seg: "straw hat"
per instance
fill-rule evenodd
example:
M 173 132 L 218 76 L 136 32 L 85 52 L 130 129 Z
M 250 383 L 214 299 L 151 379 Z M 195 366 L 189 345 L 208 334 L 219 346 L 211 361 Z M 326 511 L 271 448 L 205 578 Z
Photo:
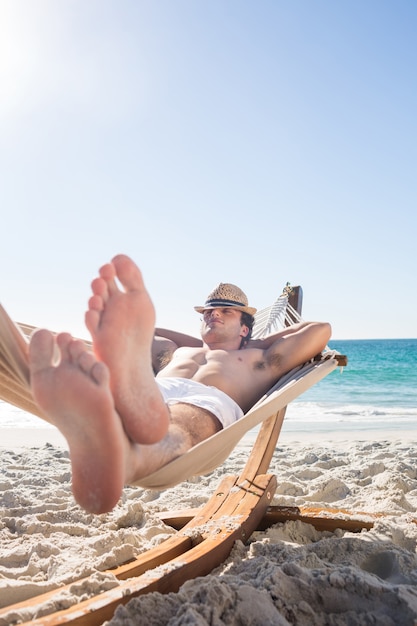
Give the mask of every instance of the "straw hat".
M 208 295 L 204 305 L 193 307 L 197 312 L 202 313 L 208 309 L 221 308 L 230 307 L 249 314 L 253 316 L 256 312 L 257 309 L 248 306 L 248 300 L 246 295 L 240 288 L 233 284 L 227 283 L 221 283 Z

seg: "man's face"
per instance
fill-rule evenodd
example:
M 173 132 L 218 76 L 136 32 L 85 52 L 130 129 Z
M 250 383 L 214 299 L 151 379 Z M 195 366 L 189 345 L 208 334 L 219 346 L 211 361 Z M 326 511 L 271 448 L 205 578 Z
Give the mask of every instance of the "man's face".
M 241 324 L 241 311 L 229 307 L 222 308 L 206 309 L 203 313 L 203 317 L 201 333 L 203 339 L 212 337 L 216 337 L 217 340 L 226 339 L 230 340 L 235 338 L 244 337 L 248 334 L 248 327 Z

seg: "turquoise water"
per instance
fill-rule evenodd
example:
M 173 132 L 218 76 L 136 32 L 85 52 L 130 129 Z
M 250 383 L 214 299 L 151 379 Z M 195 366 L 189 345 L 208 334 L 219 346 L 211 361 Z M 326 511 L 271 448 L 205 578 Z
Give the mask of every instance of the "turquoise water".
M 283 429 L 288 432 L 324 432 L 358 430 L 417 430 L 417 339 L 401 340 L 365 340 L 331 341 L 329 347 L 348 356 L 348 364 L 341 372 L 340 367 L 301 396 L 289 406 Z M 48 425 L 44 422 L 7 404 L 0 402 L 0 427 L 44 427 Z
M 288 410 L 284 428 L 289 432 L 314 428 L 315 431 L 349 430 L 380 430 L 417 429 L 417 339 L 361 340 L 331 341 L 329 347 L 348 356 L 348 364 L 341 372 L 339 368 L 296 400 Z

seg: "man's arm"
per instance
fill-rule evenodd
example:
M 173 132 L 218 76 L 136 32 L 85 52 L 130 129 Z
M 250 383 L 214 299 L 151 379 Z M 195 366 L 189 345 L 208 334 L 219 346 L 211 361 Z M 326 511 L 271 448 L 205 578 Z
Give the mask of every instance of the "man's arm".
M 252 348 L 256 348 L 264 350 L 267 349 L 275 343 L 279 339 L 298 332 L 304 328 L 312 324 L 312 322 L 304 322 L 297 323 L 287 327 L 276 333 L 270 335 L 262 339 L 252 339 L 248 342 L 247 347 Z
M 202 341 L 188 335 L 166 329 L 156 328 L 152 346 L 152 364 L 155 375 L 166 366 L 171 360 L 176 349 L 180 347 L 199 347 L 203 345 Z
M 169 330 L 170 329 L 155 328 L 155 336 L 167 339 L 175 343 L 177 347 L 201 347 L 203 344 L 202 340 L 186 334 L 175 331 Z
M 264 340 L 263 348 L 265 360 L 269 366 L 276 370 L 279 375 L 286 373 L 295 367 L 304 363 L 313 358 L 325 348 L 331 336 L 331 327 L 329 323 L 323 322 L 303 322 L 289 327 L 271 337 Z

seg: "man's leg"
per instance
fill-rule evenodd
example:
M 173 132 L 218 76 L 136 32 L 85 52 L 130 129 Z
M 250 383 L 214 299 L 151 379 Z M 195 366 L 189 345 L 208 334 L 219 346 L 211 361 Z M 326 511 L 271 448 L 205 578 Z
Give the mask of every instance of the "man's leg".
M 134 482 L 156 471 L 174 459 L 184 454 L 194 446 L 222 429 L 220 422 L 215 416 L 205 409 L 186 403 L 180 403 L 169 406 L 171 421 L 167 435 L 159 442 L 153 445 L 136 445 L 135 477 L 129 482 Z
M 99 359 L 107 364 L 110 371 L 110 385 L 117 410 L 122 419 L 124 428 L 133 442 L 144 444 L 152 444 L 162 439 L 167 433 L 169 422 L 169 412 L 155 382 L 151 358 L 151 351 L 154 334 L 155 314 L 153 304 L 146 290 L 140 271 L 128 256 L 119 255 L 100 269 L 100 276 L 93 281 L 92 286 L 93 295 L 90 299 L 85 321 L 93 340 L 94 351 Z M 122 289 L 117 285 L 117 280 L 121 283 Z

